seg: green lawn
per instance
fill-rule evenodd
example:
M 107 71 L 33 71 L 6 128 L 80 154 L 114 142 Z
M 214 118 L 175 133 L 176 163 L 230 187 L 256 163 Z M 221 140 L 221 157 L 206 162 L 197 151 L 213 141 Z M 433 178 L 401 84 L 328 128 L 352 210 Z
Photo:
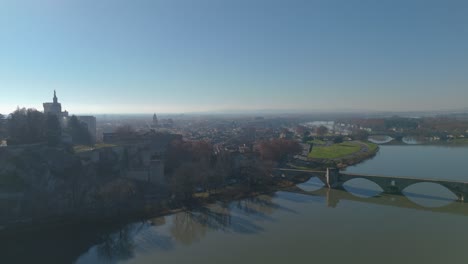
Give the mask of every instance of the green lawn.
M 317 145 L 322 145 L 326 143 L 325 141 L 316 139 L 315 140 L 311 140 L 306 143 Z
M 365 143 L 368 147 L 370 152 L 375 152 L 377 150 L 378 146 L 377 144 L 369 142 L 362 142 Z
M 450 142 L 450 143 L 455 144 L 459 144 L 461 145 L 468 144 L 468 138 L 459 138 L 455 139 L 451 141 Z
M 95 149 L 105 148 L 108 147 L 112 147 L 117 146 L 113 144 L 99 143 L 93 146 L 83 145 L 77 145 L 73 147 L 75 153 L 85 152 L 87 151 L 91 151 Z
M 99 143 L 94 145 L 94 149 L 98 149 L 102 148 L 113 147 L 118 146 L 114 144 L 103 143 Z
M 93 147 L 92 146 L 80 145 L 75 145 L 77 146 L 73 146 L 74 152 L 77 153 L 89 151 L 93 150 Z
M 360 146 L 359 144 L 351 142 L 343 142 L 345 143 L 336 144 L 329 146 L 314 146 L 312 150 L 309 154 L 308 156 L 309 158 L 330 159 L 334 159 L 344 157 L 359 151 L 361 147 Z
M 314 168 L 303 166 L 297 166 L 293 164 L 288 164 L 289 166 L 290 167 L 294 169 L 303 170 L 309 170 L 314 169 Z

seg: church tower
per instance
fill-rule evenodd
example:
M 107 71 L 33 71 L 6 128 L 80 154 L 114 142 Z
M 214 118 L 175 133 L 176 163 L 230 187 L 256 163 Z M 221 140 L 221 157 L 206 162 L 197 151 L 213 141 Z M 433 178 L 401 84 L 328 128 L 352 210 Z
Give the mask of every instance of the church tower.
M 153 128 L 159 127 L 158 126 L 158 120 L 156 114 L 154 114 L 153 117 Z
M 56 91 L 54 89 L 54 92 L 53 103 L 56 104 L 58 103 L 58 99 L 56 95 Z
M 56 91 L 54 89 L 54 93 L 53 102 L 51 103 L 43 103 L 44 111 L 44 113 L 48 114 L 61 115 L 62 113 L 62 109 L 61 105 L 58 101 L 58 99 L 56 95 Z

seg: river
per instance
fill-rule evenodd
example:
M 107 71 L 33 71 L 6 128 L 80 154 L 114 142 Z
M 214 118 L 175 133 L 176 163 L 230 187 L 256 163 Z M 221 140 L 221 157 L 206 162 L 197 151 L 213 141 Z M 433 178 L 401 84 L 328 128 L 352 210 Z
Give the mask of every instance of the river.
M 409 186 L 417 188 L 406 192 L 408 196 L 381 195 L 372 183 L 356 179 L 345 186 L 347 191 L 323 189 L 316 178 L 297 186 L 308 194 L 282 191 L 267 195 L 226 203 L 219 203 L 185 212 L 136 222 L 119 226 L 102 228 L 98 227 L 77 229 L 52 229 L 20 234 L 8 241 L 0 241 L 0 263 L 215 263 L 420 263 L 465 263 L 468 258 L 468 252 L 465 248 L 468 241 L 468 204 L 454 202 L 448 191 L 439 186 Z M 426 146 L 382 146 L 378 155 L 372 159 L 347 170 L 352 172 L 391 175 L 406 175 L 416 177 L 468 180 L 467 166 L 468 148 L 453 148 Z

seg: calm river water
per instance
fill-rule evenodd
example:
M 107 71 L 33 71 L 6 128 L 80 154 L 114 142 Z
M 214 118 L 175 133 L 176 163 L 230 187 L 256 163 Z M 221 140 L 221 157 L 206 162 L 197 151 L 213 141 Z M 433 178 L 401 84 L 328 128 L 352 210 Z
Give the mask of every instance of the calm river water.
M 465 263 L 468 258 L 468 205 L 453 202 L 454 195 L 442 187 L 423 184 L 408 187 L 404 197 L 379 194 L 379 189 L 371 183 L 356 179 L 346 184 L 347 191 L 322 189 L 316 178 L 297 186 L 308 194 L 282 192 L 224 204 L 220 203 L 195 210 L 147 220 L 118 227 L 38 231 L 34 233 L 26 232 L 9 241 L 0 241 L 0 263 L 205 263 L 408 263 Z M 383 146 L 376 157 L 348 170 L 353 172 L 433 178 L 468 180 L 468 148 L 453 148 L 418 146 Z

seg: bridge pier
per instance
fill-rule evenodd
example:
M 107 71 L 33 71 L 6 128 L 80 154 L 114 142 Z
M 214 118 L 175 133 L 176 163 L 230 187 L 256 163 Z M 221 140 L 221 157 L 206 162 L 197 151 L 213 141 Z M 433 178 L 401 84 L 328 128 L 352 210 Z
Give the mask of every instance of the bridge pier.
M 339 169 L 335 168 L 327 168 L 326 174 L 325 178 L 326 177 L 327 186 L 330 190 L 330 188 L 337 189 L 341 189 L 343 184 L 342 183 L 340 180 L 340 176 Z

